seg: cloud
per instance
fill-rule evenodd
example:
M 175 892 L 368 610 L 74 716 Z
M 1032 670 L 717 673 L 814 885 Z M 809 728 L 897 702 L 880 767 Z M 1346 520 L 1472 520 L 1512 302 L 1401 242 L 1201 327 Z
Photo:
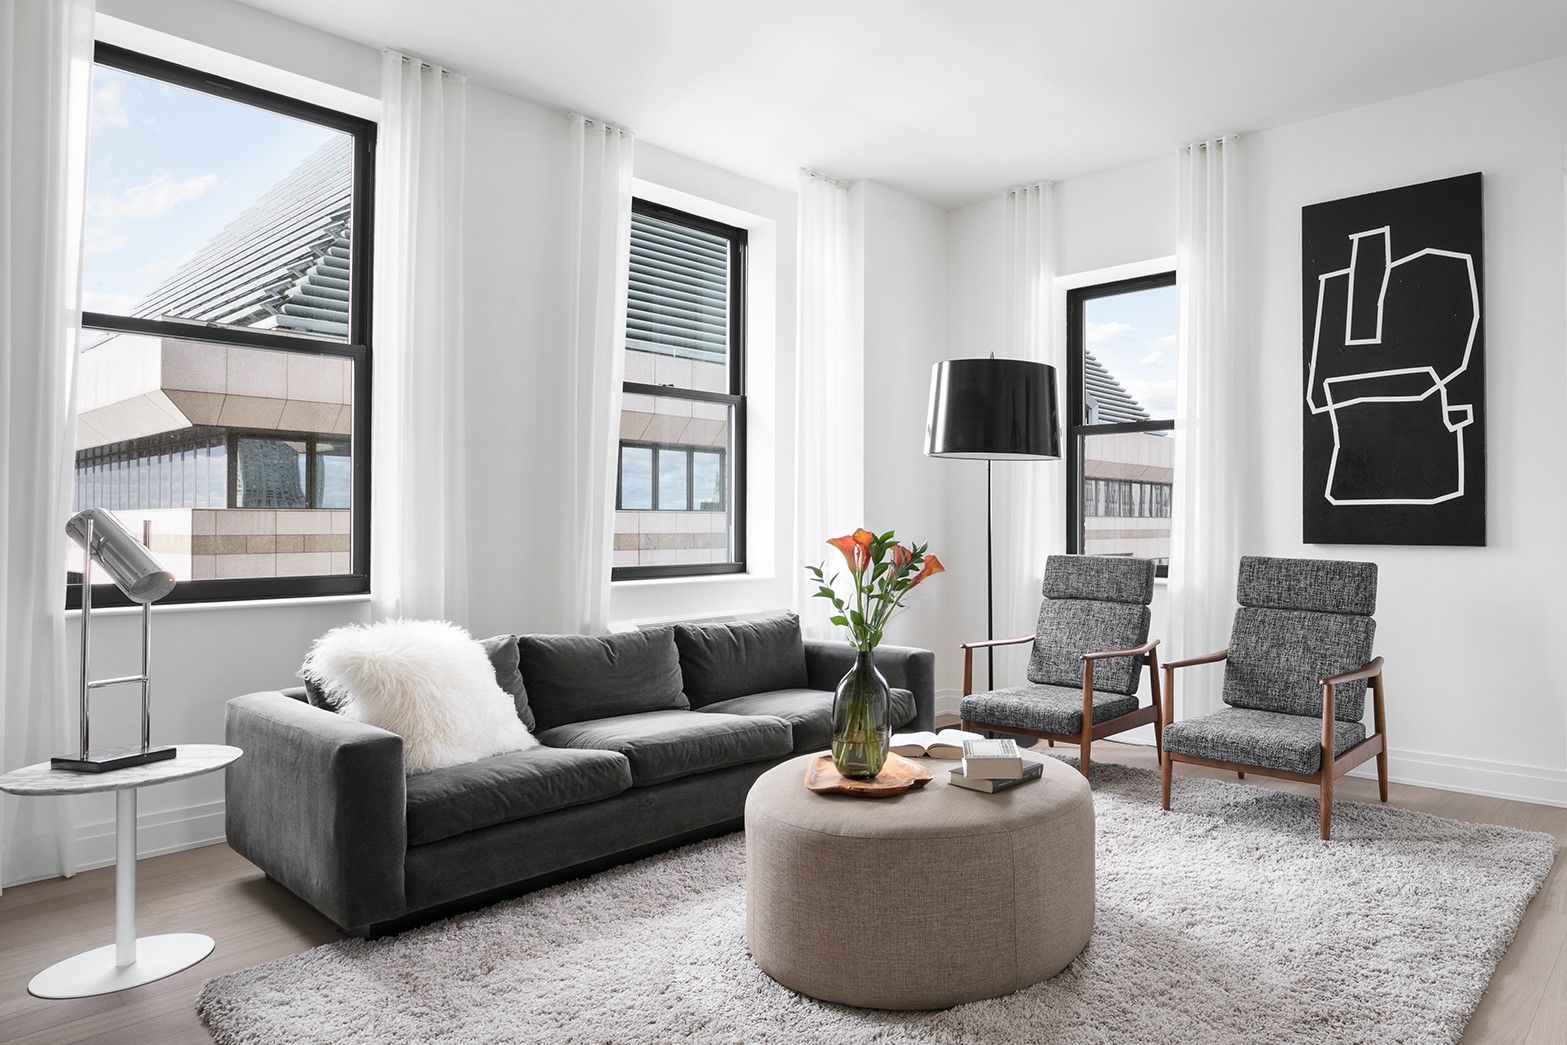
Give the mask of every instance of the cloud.
M 84 311 L 97 312 L 118 315 L 127 315 L 140 302 L 136 295 L 100 291 L 84 290 L 81 296 L 81 303 Z
M 149 182 L 129 188 L 120 193 L 100 195 L 91 200 L 90 207 L 93 217 L 105 222 L 112 222 L 116 220 L 149 221 L 161 218 L 177 205 L 199 198 L 218 183 L 218 175 L 209 173 L 175 181 L 166 175 L 160 175 Z
M 1154 418 L 1170 418 L 1174 416 L 1177 390 L 1177 383 L 1175 379 L 1150 380 L 1134 378 L 1125 382 L 1125 390 Z
M 1085 328 L 1086 339 L 1088 344 L 1102 344 L 1116 339 L 1130 332 L 1133 328 L 1128 324 L 1117 322 L 1096 323 L 1092 321 L 1085 321 Z
M 1155 339 L 1152 343 L 1152 349 L 1139 359 L 1137 365 L 1141 367 L 1152 367 L 1164 364 L 1167 360 L 1171 350 L 1175 348 L 1177 343 L 1177 335 L 1166 335 Z
M 112 226 L 90 228 L 86 231 L 84 239 L 84 248 L 86 255 L 91 256 L 109 253 L 126 245 L 127 239 Z
M 99 79 L 94 85 L 91 105 L 92 123 L 95 128 L 109 127 L 126 128 L 130 123 L 129 113 L 125 105 L 126 83 L 122 78 Z

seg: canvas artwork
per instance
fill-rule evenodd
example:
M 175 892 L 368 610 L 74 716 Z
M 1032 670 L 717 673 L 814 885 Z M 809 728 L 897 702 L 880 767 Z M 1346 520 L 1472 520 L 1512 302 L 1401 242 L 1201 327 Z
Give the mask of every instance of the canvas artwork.
M 1486 538 L 1482 177 L 1476 173 L 1303 207 L 1302 216 L 1303 345 L 1305 388 L 1303 455 L 1303 540 L 1308 543 L 1484 546 Z

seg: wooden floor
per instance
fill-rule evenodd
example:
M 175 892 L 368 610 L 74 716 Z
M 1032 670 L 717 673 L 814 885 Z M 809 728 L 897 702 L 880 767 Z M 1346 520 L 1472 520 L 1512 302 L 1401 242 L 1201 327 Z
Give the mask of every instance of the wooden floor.
M 303 950 L 338 936 L 333 926 L 264 878 L 259 871 L 224 846 L 213 846 L 143 861 L 139 865 L 139 929 L 142 934 L 193 930 L 214 936 L 217 950 L 205 962 L 168 979 L 113 995 L 74 1001 L 43 1001 L 29 996 L 25 985 L 35 972 L 70 954 L 112 942 L 113 870 L 108 868 L 7 890 L 0 898 L 0 1043 L 112 1042 L 116 1045 L 169 1044 L 210 1041 L 194 1012 L 194 996 L 205 979 Z M 1528 912 L 1463 1040 L 1467 1043 L 1567 1043 L 1567 875 L 1560 860 Z M 1567 842 L 1567 809 L 1393 785 L 1391 804 L 1459 819 L 1504 824 L 1548 832 Z M 1156 769 L 1151 748 L 1105 742 L 1095 746 L 1095 758 Z M 1375 802 L 1375 783 L 1351 778 L 1340 782 L 1341 800 Z M 1247 782 L 1315 793 L 1309 786 L 1257 779 Z M 1184 766 L 1177 772 L 1228 778 L 1228 774 Z

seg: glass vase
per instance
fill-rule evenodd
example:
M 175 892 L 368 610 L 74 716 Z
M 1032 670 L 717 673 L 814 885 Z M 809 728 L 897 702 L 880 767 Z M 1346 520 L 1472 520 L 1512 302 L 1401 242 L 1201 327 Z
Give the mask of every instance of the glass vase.
M 888 683 L 875 667 L 873 651 L 859 651 L 853 668 L 842 678 L 835 691 L 833 709 L 832 757 L 840 774 L 846 778 L 863 779 L 875 777 L 886 763 L 890 739 L 889 711 L 890 695 Z

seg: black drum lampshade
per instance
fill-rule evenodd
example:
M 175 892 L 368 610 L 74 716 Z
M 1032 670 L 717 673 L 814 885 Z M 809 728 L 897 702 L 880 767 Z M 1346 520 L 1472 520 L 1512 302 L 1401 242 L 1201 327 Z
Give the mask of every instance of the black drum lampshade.
M 1055 369 L 1048 364 L 1016 359 L 976 358 L 947 360 L 933 366 L 924 454 L 935 457 L 992 460 L 1048 460 L 1061 458 L 1061 424 Z

